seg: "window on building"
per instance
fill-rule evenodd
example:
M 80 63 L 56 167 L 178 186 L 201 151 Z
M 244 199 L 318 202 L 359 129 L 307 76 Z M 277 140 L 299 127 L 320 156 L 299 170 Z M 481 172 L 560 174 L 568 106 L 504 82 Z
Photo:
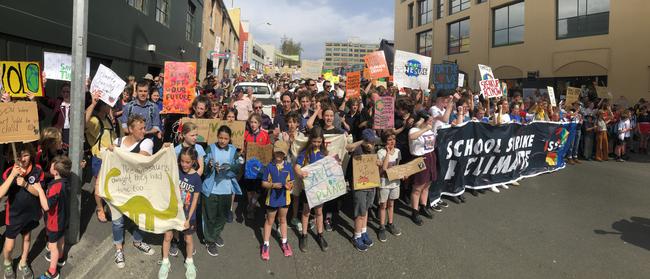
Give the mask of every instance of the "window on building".
M 477 0 L 477 4 L 479 4 L 487 2 L 487 0 Z
M 444 1 L 446 0 L 436 0 L 437 2 L 437 19 L 439 19 L 443 17 L 444 11 Z
M 450 0 L 449 15 L 454 14 L 467 9 L 470 8 L 471 0 Z
M 433 37 L 432 30 L 428 30 L 417 34 L 417 52 L 418 54 L 427 56 L 431 57 L 432 55 L 433 41 Z
M 329 58 L 326 58 L 325 61 L 331 61 L 333 59 Z
M 413 28 L 413 13 L 414 3 L 410 3 L 408 6 L 407 24 L 407 28 L 409 29 Z
M 137 10 L 145 14 L 147 14 L 146 9 L 146 1 L 148 0 L 126 0 L 127 4 L 133 7 Z
M 448 54 L 453 54 L 465 52 L 469 52 L 470 40 L 470 25 L 469 18 L 463 20 L 451 23 L 448 26 Z
M 609 31 L 609 20 L 610 0 L 557 0 L 557 38 L 560 39 L 607 34 Z
M 418 1 L 418 26 L 421 26 L 432 22 L 433 12 L 433 1 L 435 0 L 421 0 L 423 1 Z
M 156 21 L 166 26 L 169 26 L 169 0 L 157 0 L 156 5 L 156 14 L 155 12 Z
M 188 6 L 186 18 L 186 38 L 188 41 L 192 41 L 194 37 L 194 30 L 195 32 L 194 22 L 196 7 L 191 1 L 188 1 Z
M 499 46 L 515 44 L 524 42 L 524 2 L 521 2 L 495 9 L 493 12 L 493 46 Z

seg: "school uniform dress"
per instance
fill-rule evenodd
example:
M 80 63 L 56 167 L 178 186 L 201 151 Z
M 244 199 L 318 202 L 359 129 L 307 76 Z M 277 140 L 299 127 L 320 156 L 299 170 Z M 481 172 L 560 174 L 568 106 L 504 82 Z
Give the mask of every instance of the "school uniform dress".
M 270 209 L 287 208 L 291 203 L 291 191 L 287 189 L 287 185 L 293 182 L 295 178 L 294 171 L 289 162 L 285 161 L 279 166 L 274 162 L 269 163 L 265 169 L 263 174 L 264 180 L 270 183 L 281 183 L 284 187 L 281 189 L 267 189 L 267 193 L 265 201 L 265 205 Z

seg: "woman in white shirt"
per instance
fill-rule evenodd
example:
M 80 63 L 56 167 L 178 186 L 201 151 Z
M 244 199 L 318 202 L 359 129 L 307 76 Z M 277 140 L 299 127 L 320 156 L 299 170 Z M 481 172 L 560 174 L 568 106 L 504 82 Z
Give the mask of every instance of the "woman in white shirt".
M 421 111 L 417 113 L 418 120 L 415 126 L 409 130 L 409 145 L 410 151 L 414 158 L 419 157 L 423 158 L 426 166 L 426 170 L 419 172 L 413 176 L 413 184 L 411 192 L 411 200 L 412 212 L 411 219 L 417 225 L 422 226 L 422 221 L 420 214 L 432 220 L 433 216 L 426 205 L 428 197 L 429 189 L 431 182 L 436 180 L 437 176 L 436 169 L 435 140 L 436 134 L 433 125 L 434 118 L 424 111 Z

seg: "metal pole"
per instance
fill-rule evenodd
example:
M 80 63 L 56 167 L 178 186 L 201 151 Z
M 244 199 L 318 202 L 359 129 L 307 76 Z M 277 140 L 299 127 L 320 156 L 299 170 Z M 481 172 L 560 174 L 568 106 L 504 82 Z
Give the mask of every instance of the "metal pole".
M 72 40 L 71 44 L 72 52 L 71 104 L 70 117 L 70 140 L 69 153 L 72 164 L 72 171 L 70 195 L 70 219 L 69 228 L 66 232 L 66 242 L 73 244 L 79 242 L 80 230 L 80 219 L 81 207 L 80 196 L 82 183 L 83 171 L 80 166 L 83 153 L 83 148 L 85 113 L 86 74 L 87 36 L 88 0 L 73 0 Z

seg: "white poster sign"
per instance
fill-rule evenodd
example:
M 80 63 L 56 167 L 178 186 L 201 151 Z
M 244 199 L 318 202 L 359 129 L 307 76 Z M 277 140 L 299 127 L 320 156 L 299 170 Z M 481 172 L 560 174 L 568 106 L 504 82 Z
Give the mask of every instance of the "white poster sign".
M 113 107 L 119 98 L 124 89 L 126 82 L 122 80 L 119 76 L 110 69 L 102 64 L 100 64 L 99 68 L 92 81 L 90 88 L 90 92 L 100 91 L 101 95 L 101 100 L 112 107 Z
M 556 107 L 556 97 L 554 92 L 554 88 L 550 86 L 547 86 L 547 90 L 550 102 L 553 107 Z
M 491 67 L 485 65 L 479 64 L 478 63 L 478 67 L 480 72 L 481 78 L 480 80 L 486 80 L 495 79 Z
M 465 76 L 463 73 L 459 73 L 458 78 L 458 84 L 457 86 L 462 88 L 464 86 L 464 82 Z
M 398 87 L 402 87 L 414 89 L 428 89 L 430 79 L 431 61 L 431 57 L 423 56 L 418 54 L 397 50 L 395 54 L 393 74 L 394 76 L 394 82 Z
M 71 81 L 72 71 L 72 60 L 71 55 L 62 53 L 58 53 L 44 52 L 44 60 L 43 71 L 47 79 L 56 80 Z M 90 58 L 86 58 L 86 78 L 90 77 Z

